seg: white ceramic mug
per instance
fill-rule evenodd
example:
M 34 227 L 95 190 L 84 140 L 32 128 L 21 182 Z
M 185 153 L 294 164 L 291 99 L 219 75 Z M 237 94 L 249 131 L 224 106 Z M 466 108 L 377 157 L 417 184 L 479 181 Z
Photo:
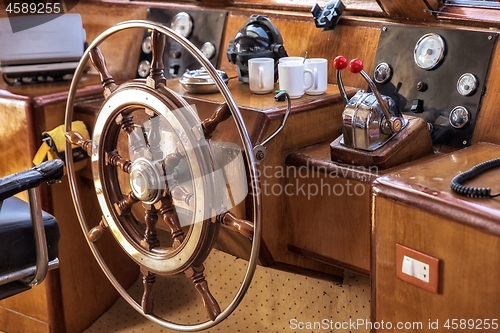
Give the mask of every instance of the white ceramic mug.
M 293 61 L 297 61 L 304 62 L 304 57 L 294 56 L 290 56 L 292 57 L 283 57 L 279 59 L 279 63 L 281 63 Z
M 293 99 L 300 98 L 304 93 L 308 89 L 312 86 L 313 82 L 313 73 L 310 69 L 306 69 L 304 63 L 299 61 L 287 61 L 278 63 L 279 85 L 279 89 L 287 92 L 289 96 Z M 305 84 L 305 76 L 310 76 L 308 85 Z
M 313 74 L 312 81 L 313 79 L 313 83 L 311 87 L 304 92 L 309 95 L 318 95 L 322 94 L 327 90 L 328 70 L 328 60 L 324 58 L 313 58 L 305 60 L 305 68 L 312 70 Z M 305 84 L 308 85 L 310 84 L 310 77 L 306 76 L 305 80 Z
M 274 90 L 274 58 L 253 58 L 248 60 L 249 85 L 252 92 L 258 94 L 264 94 L 269 93 Z

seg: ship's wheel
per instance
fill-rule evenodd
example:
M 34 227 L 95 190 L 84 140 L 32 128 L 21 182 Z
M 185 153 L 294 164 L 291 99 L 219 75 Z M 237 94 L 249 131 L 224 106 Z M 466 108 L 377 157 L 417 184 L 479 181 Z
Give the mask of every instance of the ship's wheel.
M 65 151 L 70 151 L 73 144 L 83 148 L 91 158 L 95 190 L 103 217 L 99 223 L 86 220 L 83 203 L 85 199 L 80 196 L 71 154 L 67 154 L 66 164 L 73 200 L 82 228 L 93 253 L 107 277 L 125 300 L 134 308 L 152 321 L 170 329 L 182 331 L 194 331 L 210 328 L 225 319 L 240 303 L 250 284 L 256 266 L 260 241 L 260 202 L 256 164 L 248 134 L 240 113 L 228 88 L 213 66 L 194 45 L 168 28 L 150 21 L 127 21 L 110 28 L 97 37 L 84 53 L 73 77 L 67 103 L 65 122 L 67 143 Z M 206 68 L 226 102 L 210 117 L 201 122 L 193 106 L 189 105 L 183 97 L 168 88 L 164 74 L 163 53 L 167 37 L 179 43 Z M 220 225 L 226 226 L 252 241 L 251 251 L 245 275 L 233 299 L 222 310 L 210 290 L 204 274 L 204 263 L 214 244 Z M 145 80 L 134 80 L 118 85 L 108 71 L 104 57 L 98 47 L 108 37 L 121 31 L 134 28 L 149 29 L 151 33 L 152 61 L 149 77 Z M 194 324 L 176 323 L 155 313 L 155 281 L 158 276 L 183 274 L 192 281 L 207 312 L 207 320 Z M 240 159 L 244 166 L 241 189 L 250 190 L 252 213 L 250 220 L 239 219 L 229 210 L 236 200 L 226 181 L 223 167 L 217 159 L 211 138 L 219 123 L 233 117 L 241 142 L 235 146 L 242 147 Z M 76 89 L 89 58 L 97 70 L 103 83 L 105 99 L 98 114 L 90 140 L 71 130 Z M 96 244 L 104 232 L 111 232 L 121 247 L 140 268 L 144 287 L 142 300 L 136 301 L 118 281 L 109 268 Z

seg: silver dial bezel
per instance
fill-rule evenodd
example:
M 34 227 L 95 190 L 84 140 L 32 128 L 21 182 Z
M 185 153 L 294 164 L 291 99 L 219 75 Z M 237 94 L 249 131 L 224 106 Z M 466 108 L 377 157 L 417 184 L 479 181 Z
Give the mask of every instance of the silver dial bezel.
M 460 129 L 466 126 L 470 121 L 472 116 L 470 112 L 466 107 L 459 105 L 452 109 L 452 110 L 449 115 L 449 122 L 452 127 L 458 129 Z M 463 124 L 457 125 L 454 124 L 451 119 L 454 113 L 455 113 L 460 110 L 461 111 L 465 111 L 466 115 L 465 122 L 464 120 Z
M 141 45 L 141 50 L 142 48 L 143 53 L 148 54 L 150 54 L 152 50 L 151 49 L 151 38 L 150 36 L 146 36 L 143 41 Z
M 477 89 L 478 85 L 478 81 L 475 75 L 471 73 L 463 73 L 457 81 L 457 86 L 456 84 L 457 91 L 460 95 L 465 96 L 469 96 L 473 94 L 474 94 Z M 471 78 L 472 80 L 472 84 L 474 84 L 467 89 L 463 90 L 461 88 L 461 84 L 465 78 Z
M 446 49 L 446 45 L 444 39 L 439 35 L 435 33 L 427 33 L 420 38 L 417 42 L 414 49 L 414 61 L 417 66 L 422 69 L 429 70 L 437 67 L 443 60 Z M 419 49 L 422 44 L 430 39 L 435 39 L 438 43 L 440 47 L 440 51 L 439 51 L 437 59 L 432 62 L 432 63 L 428 65 L 424 65 L 419 58 Z
M 142 60 L 138 65 L 137 69 L 137 73 L 141 78 L 145 78 L 149 75 L 151 64 L 148 60 Z M 147 71 L 145 70 L 146 68 L 147 70 Z M 144 74 L 144 75 L 142 74 L 143 72 Z
M 392 77 L 392 70 L 391 66 L 388 63 L 384 62 L 380 62 L 375 68 L 373 72 L 373 78 L 376 83 L 383 84 L 389 81 Z M 387 77 L 381 80 L 376 78 L 378 77 L 375 75 L 382 66 L 386 67 L 387 69 Z
M 171 29 L 173 30 L 180 35 L 186 38 L 188 38 L 191 34 L 193 30 L 193 21 L 191 17 L 188 13 L 184 12 L 178 12 L 174 17 L 171 23 Z M 182 27 L 185 26 L 185 30 L 184 28 L 180 29 L 180 27 Z
M 215 56 L 216 52 L 216 48 L 214 44 L 210 42 L 207 41 L 202 45 L 200 49 L 203 54 L 204 54 L 206 58 L 210 60 L 211 59 Z

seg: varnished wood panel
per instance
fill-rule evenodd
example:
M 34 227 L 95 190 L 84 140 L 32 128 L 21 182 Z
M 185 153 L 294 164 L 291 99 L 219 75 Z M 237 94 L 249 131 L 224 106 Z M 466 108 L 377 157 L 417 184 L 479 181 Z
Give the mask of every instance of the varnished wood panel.
M 267 146 L 267 158 L 259 167 L 259 171 L 262 176 L 261 182 L 265 180 L 270 188 L 284 189 L 289 180 L 288 176 L 274 173 L 286 169 L 286 157 L 289 152 L 298 148 L 324 141 L 329 141 L 338 135 L 340 128 L 336 119 L 339 119 L 343 106 L 337 102 L 329 107 L 324 107 L 290 115 L 286 126 Z M 308 258 L 289 251 L 286 236 L 287 231 L 290 226 L 290 216 L 305 206 L 290 206 L 285 194 L 275 195 L 271 192 L 263 193 L 262 200 L 263 239 L 276 261 L 307 268 L 322 271 L 327 267 L 319 262 L 310 261 Z M 272 120 L 269 124 L 269 128 L 263 137 L 270 135 L 282 120 L 278 118 Z M 265 176 L 270 173 L 269 177 Z
M 286 171 L 291 174 L 284 188 L 290 195 L 285 195 L 287 208 L 285 219 L 288 225 L 288 244 L 309 252 L 333 259 L 341 266 L 367 275 L 370 268 L 370 184 L 344 178 L 333 171 L 329 173 L 314 171 L 305 166 L 289 167 Z
M 500 290 L 497 286 L 500 263 L 500 237 L 485 233 L 479 230 L 407 204 L 403 204 L 381 197 L 375 197 L 374 209 L 373 247 L 375 254 L 372 263 L 373 270 L 372 285 L 372 322 L 419 322 L 423 323 L 423 329 L 417 329 L 413 331 L 429 331 L 429 321 L 439 321 L 439 331 L 446 331 L 444 324 L 448 320 L 497 318 L 500 305 Z M 400 244 L 440 259 L 442 264 L 439 274 L 440 294 L 434 294 L 396 278 L 396 253 L 395 244 Z M 483 330 L 488 331 L 483 324 Z
M 4 325 L 9 325 L 9 319 L 8 319 L 12 312 L 29 317 L 28 322 L 42 322 L 48 325 L 47 299 L 45 292 L 45 282 L 40 285 L 28 291 L 0 301 L 0 324 L 1 322 L 0 330 L 10 331 Z
M 29 113 L 29 106 L 23 101 L 17 101 L 0 98 L 0 121 L 2 124 L 2 129 L 0 132 L 0 150 L 3 156 L 16 156 L 16 159 L 10 159 L 2 158 L 0 164 L 0 176 L 4 176 L 27 169 L 32 166 L 30 150 L 25 147 L 34 146 L 34 141 L 26 137 L 27 128 L 33 130 L 32 125 L 31 116 Z
M 498 117 L 498 96 L 500 93 L 500 43 L 497 42 L 493 51 L 488 74 L 486 80 L 486 92 L 482 99 L 482 102 L 475 129 L 472 142 L 475 143 L 483 141 L 500 144 L 500 117 Z
M 8 308 L 0 307 L 0 321 L 2 325 L 1 328 L 3 332 L 14 333 L 24 333 L 28 332 L 47 333 L 52 333 L 48 324 L 45 320 L 40 320 L 34 317 L 29 317 L 25 315 L 21 312 L 14 311 Z M 39 287 L 43 289 L 43 285 Z
M 430 20 L 434 20 L 435 16 L 425 11 L 430 9 L 437 10 L 440 5 L 440 1 L 436 0 L 415 0 L 411 1 L 399 0 L 377 0 L 380 6 L 388 15 L 392 17 L 403 18 L 408 18 Z

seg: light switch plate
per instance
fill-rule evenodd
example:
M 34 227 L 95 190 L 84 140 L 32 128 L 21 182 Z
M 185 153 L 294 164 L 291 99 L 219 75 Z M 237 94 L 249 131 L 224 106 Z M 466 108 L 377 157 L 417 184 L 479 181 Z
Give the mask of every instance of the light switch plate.
M 400 279 L 412 284 L 418 287 L 437 294 L 439 293 L 439 270 L 440 268 L 439 259 L 399 244 L 396 244 L 396 276 Z

